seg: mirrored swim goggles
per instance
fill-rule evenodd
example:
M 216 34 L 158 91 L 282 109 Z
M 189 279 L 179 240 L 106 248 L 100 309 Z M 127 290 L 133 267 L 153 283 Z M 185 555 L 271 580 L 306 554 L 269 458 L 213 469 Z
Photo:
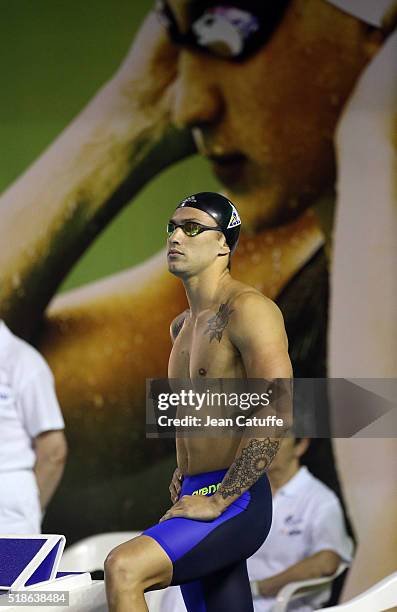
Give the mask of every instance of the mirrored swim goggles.
M 170 221 L 167 225 L 167 233 L 169 238 L 177 228 L 181 228 L 184 233 L 189 237 L 193 237 L 205 231 L 218 231 L 222 232 L 221 228 L 217 226 L 213 227 L 203 225 L 197 222 L 191 221 L 186 221 L 180 224 L 175 223 Z
M 289 0 L 232 0 L 228 2 L 204 0 L 193 0 L 187 4 L 190 25 L 187 32 L 181 32 L 175 16 L 167 0 L 156 0 L 156 11 L 174 43 L 204 51 L 219 57 L 235 61 L 243 60 L 251 54 L 255 52 L 268 41 L 281 20 Z

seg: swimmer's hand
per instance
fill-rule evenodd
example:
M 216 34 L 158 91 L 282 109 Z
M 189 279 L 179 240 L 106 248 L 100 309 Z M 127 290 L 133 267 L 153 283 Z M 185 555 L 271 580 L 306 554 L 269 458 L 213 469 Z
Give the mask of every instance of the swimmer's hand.
M 181 488 L 181 484 L 183 479 L 183 475 L 179 468 L 177 467 L 174 472 L 172 478 L 169 488 L 172 503 L 175 504 L 178 500 L 180 494 Z
M 188 495 L 184 495 L 181 499 L 172 506 L 162 517 L 159 522 L 167 520 L 171 518 L 181 517 L 188 518 L 195 520 L 210 521 L 220 516 L 224 508 L 219 502 L 218 498 L 214 496 Z

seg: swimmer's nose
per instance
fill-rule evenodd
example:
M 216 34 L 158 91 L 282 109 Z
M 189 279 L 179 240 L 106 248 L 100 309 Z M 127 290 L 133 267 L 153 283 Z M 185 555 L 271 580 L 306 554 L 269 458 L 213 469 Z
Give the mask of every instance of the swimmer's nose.
M 182 228 L 178 227 L 174 230 L 174 231 L 169 238 L 170 245 L 171 244 L 180 244 L 180 238 L 183 237 L 183 232 Z

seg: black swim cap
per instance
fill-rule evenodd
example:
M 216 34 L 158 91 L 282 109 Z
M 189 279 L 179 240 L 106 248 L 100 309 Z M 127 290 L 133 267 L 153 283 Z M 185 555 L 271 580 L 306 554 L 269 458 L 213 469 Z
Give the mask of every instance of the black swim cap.
M 234 205 L 225 197 L 215 192 L 202 192 L 187 196 L 176 208 L 187 207 L 195 208 L 205 212 L 213 218 L 225 236 L 231 255 L 236 248 L 240 232 L 241 222 L 239 215 Z

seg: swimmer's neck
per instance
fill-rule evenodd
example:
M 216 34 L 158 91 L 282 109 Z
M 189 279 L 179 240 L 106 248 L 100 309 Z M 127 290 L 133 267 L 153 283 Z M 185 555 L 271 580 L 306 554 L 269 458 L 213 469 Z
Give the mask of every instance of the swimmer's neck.
M 202 271 L 198 275 L 183 279 L 183 282 L 190 310 L 193 317 L 197 316 L 203 311 L 212 307 L 218 303 L 227 288 L 233 280 L 228 269 L 224 270 L 220 273 L 210 268 Z

